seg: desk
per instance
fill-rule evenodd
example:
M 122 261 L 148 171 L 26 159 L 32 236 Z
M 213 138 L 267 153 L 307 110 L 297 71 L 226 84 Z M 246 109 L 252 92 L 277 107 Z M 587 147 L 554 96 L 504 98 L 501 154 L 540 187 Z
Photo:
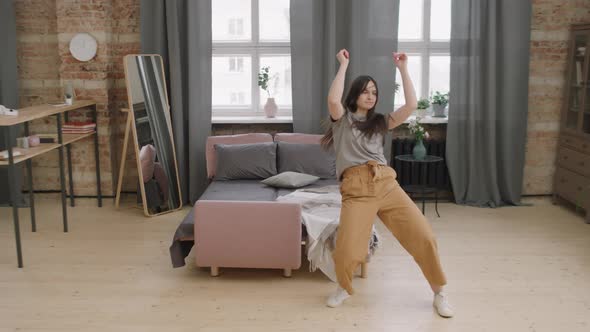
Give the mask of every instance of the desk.
M 71 204 L 74 205 L 70 145 L 77 141 L 90 136 L 94 136 L 95 156 L 97 183 L 98 205 L 102 207 L 102 199 L 100 183 L 98 141 L 97 104 L 93 101 L 78 101 L 70 105 L 57 106 L 47 105 L 40 105 L 19 109 L 19 114 L 16 116 L 0 115 L 0 130 L 4 136 L 7 143 L 8 160 L 0 160 L 0 167 L 8 167 L 8 179 L 10 195 L 9 205 L 12 205 L 15 237 L 18 265 L 19 269 L 23 267 L 19 219 L 17 201 L 17 192 L 21 188 L 16 188 L 15 173 L 15 165 L 21 162 L 26 162 L 27 167 L 28 187 L 30 204 L 32 231 L 36 233 L 36 227 L 32 178 L 32 158 L 53 150 L 57 149 L 59 156 L 60 182 L 63 223 L 63 231 L 68 233 L 68 226 L 65 187 L 63 148 L 66 147 L 68 151 L 68 160 L 70 183 Z M 17 125 L 24 124 L 25 136 L 29 136 L 29 122 L 53 115 L 57 117 L 57 143 L 43 143 L 37 146 L 26 149 L 14 148 L 12 138 Z M 93 108 L 93 119 L 97 126 L 94 132 L 82 134 L 62 134 L 62 113 L 68 120 L 68 112 L 87 107 Z M 22 155 L 14 156 L 14 151 L 21 151 Z
M 435 193 L 435 210 L 439 218 L 440 216 L 438 209 L 438 198 L 437 194 L 438 192 L 438 188 L 429 186 L 426 179 L 427 172 L 426 171 L 426 165 L 430 163 L 434 164 L 440 162 L 444 160 L 442 157 L 427 155 L 422 159 L 416 159 L 412 154 L 405 155 L 398 155 L 394 158 L 403 162 L 409 162 L 413 165 L 414 164 L 422 165 L 422 183 L 418 185 L 413 185 L 403 186 L 404 191 L 411 193 L 422 193 L 422 213 L 425 214 L 425 193 Z

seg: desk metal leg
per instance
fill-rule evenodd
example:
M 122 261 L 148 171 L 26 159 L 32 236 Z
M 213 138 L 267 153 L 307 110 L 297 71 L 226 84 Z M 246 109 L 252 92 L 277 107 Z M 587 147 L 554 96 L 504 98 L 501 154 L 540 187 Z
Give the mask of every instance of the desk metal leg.
M 62 208 L 63 220 L 64 232 L 68 232 L 67 210 L 67 206 L 65 190 L 65 182 L 63 148 L 63 140 L 61 118 L 61 114 L 57 114 L 57 120 L 58 142 L 60 145 L 58 149 L 59 157 L 60 180 L 61 194 Z
M 35 215 L 34 194 L 33 187 L 32 166 L 32 161 L 33 160 L 29 159 L 26 161 L 27 173 L 28 180 L 29 202 L 30 206 L 31 222 L 32 232 L 36 232 L 36 219 Z
M 15 237 L 17 254 L 18 265 L 19 269 L 23 267 L 22 251 L 21 247 L 20 228 L 18 209 L 17 203 L 17 192 L 15 174 L 15 169 L 13 151 L 12 142 L 11 137 L 12 139 L 12 126 L 4 127 L 4 135 L 7 146 L 8 154 L 9 158 L 8 175 L 9 179 L 8 179 L 10 195 L 10 204 L 12 205 Z
M 101 189 L 100 166 L 99 151 L 98 128 L 98 124 L 97 105 L 94 105 L 93 119 L 96 126 L 95 128 L 96 132 L 94 136 L 95 159 L 96 176 L 97 186 L 97 191 L 98 207 L 102 207 L 102 196 Z
M 66 145 L 66 151 L 68 168 L 69 188 L 70 204 L 71 208 L 75 206 L 74 187 L 74 183 L 71 156 L 71 144 Z M 69 122 L 69 112 L 65 112 L 64 116 L 65 122 Z
M 35 216 L 34 195 L 33 187 L 32 164 L 32 159 L 28 159 L 26 162 L 28 182 L 29 199 L 31 218 L 31 222 L 32 232 L 36 232 L 36 220 Z M 25 136 L 29 137 L 29 123 L 25 121 L 24 125 L 25 131 Z
M 70 204 L 71 208 L 75 206 L 74 187 L 73 180 L 71 156 L 71 147 L 69 143 L 66 147 L 66 151 L 68 168 L 69 188 Z

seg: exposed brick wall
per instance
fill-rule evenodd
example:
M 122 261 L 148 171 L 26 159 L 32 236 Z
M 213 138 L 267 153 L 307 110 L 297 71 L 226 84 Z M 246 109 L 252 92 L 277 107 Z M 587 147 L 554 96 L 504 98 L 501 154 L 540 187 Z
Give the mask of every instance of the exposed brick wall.
M 19 77 L 20 106 L 28 106 L 57 100 L 60 94 L 60 82 L 59 65 L 60 61 L 57 50 L 58 43 L 57 30 L 56 5 L 55 1 L 40 0 L 15 1 L 15 6 L 17 30 L 17 46 Z
M 73 85 L 77 99 L 92 99 L 98 102 L 99 117 L 98 121 L 103 194 L 111 196 L 118 171 L 120 136 L 120 108 L 126 106 L 126 98 L 121 61 L 123 54 L 139 52 L 139 0 L 89 0 L 83 1 L 61 0 L 16 0 L 15 5 L 17 19 L 20 102 L 20 107 L 63 100 L 63 86 L 68 82 Z M 72 145 L 72 161 L 74 172 L 75 194 L 80 195 L 94 195 L 96 191 L 93 139 L 86 139 Z M 36 190 L 59 190 L 58 153 L 49 153 L 34 159 L 33 177 Z M 69 41 L 78 32 L 88 32 L 98 41 L 98 50 L 95 58 L 87 62 L 80 62 L 73 58 L 69 51 Z M 55 119 L 49 118 L 33 122 L 31 132 L 55 132 Z M 81 119 L 79 113 L 69 115 L 75 119 Z
M 94 99 L 98 104 L 99 147 L 101 179 L 105 194 L 112 194 L 114 169 L 113 154 L 117 151 L 112 141 L 113 133 L 113 111 L 109 103 L 108 89 L 113 85 L 113 81 L 110 77 L 112 68 L 113 18 L 113 0 L 80 1 L 62 0 L 56 0 L 56 7 L 58 39 L 58 52 L 61 60 L 60 67 L 60 73 L 62 81 L 72 82 L 78 99 Z M 92 195 L 96 193 L 94 155 L 88 152 L 93 151 L 93 139 L 88 139 L 72 145 L 73 168 L 76 174 L 74 178 L 76 185 L 74 189 L 76 194 L 87 195 Z M 73 58 L 69 50 L 69 43 L 73 36 L 80 32 L 88 32 L 97 40 L 98 46 L 97 54 L 91 61 L 81 62 Z
M 127 104 L 122 58 L 126 54 L 139 53 L 139 0 L 16 0 L 18 42 L 20 102 L 21 106 L 61 100 L 62 82 L 71 80 L 74 84 L 78 98 L 92 98 L 100 103 L 100 124 L 101 169 L 105 194 L 112 194 L 113 178 L 117 173 L 125 119 L 118 111 Z M 529 91 L 529 112 L 527 136 L 525 176 L 523 186 L 525 194 L 551 194 L 560 114 L 562 104 L 569 24 L 590 22 L 590 2 L 586 0 L 533 0 L 532 34 Z M 77 194 L 94 194 L 94 163 L 91 140 L 74 144 L 75 190 Z M 99 50 L 96 58 L 86 63 L 79 63 L 71 58 L 67 46 L 70 38 L 77 32 L 89 32 L 99 41 Z M 37 189 L 58 189 L 57 158 L 53 153 L 35 160 L 34 180 Z M 213 133 L 218 134 L 253 132 L 287 132 L 293 130 L 291 125 L 213 125 Z M 128 170 L 125 174 L 124 190 L 135 190 L 135 160 L 132 149 L 128 154 Z M 35 130 L 52 128 L 50 121 L 44 120 L 32 125 Z
M 114 1 L 113 26 L 116 39 L 112 45 L 113 49 L 112 55 L 113 59 L 113 64 L 111 74 L 114 84 L 109 90 L 109 95 L 112 107 L 116 117 L 115 121 L 117 125 L 113 129 L 116 133 L 116 145 L 122 147 L 126 120 L 125 114 L 121 113 L 119 109 L 128 107 L 128 103 L 123 62 L 123 57 L 128 54 L 136 54 L 140 53 L 140 45 L 139 0 L 118 0 Z M 135 154 L 131 139 L 127 154 L 126 164 L 122 186 L 122 191 L 135 191 L 137 188 L 137 174 Z M 121 157 L 121 149 L 119 149 L 115 158 L 117 167 L 115 173 L 118 177 L 119 171 L 119 164 Z
M 528 127 L 527 134 L 526 157 L 524 173 L 523 193 L 529 195 L 548 194 L 552 193 L 552 180 L 555 169 L 555 163 L 561 110 L 563 103 L 563 90 L 565 83 L 569 34 L 569 26 L 573 24 L 590 22 L 590 1 L 584 0 L 533 0 L 533 13 L 531 29 Z

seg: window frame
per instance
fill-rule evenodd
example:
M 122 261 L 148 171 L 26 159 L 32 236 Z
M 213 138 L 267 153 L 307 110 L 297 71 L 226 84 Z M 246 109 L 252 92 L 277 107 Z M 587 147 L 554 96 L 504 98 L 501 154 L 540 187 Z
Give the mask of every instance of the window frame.
M 408 54 L 420 55 L 422 57 L 421 70 L 421 91 L 416 91 L 418 100 L 430 97 L 430 60 L 431 56 L 450 56 L 450 36 L 448 40 L 430 40 L 431 30 L 431 9 L 432 0 L 423 0 L 423 4 L 422 8 L 423 12 L 422 31 L 422 40 L 417 40 L 403 39 L 398 40 L 398 50 L 402 51 Z M 402 106 L 402 104 L 396 104 L 396 108 Z M 401 85 L 401 81 L 396 82 Z
M 212 106 L 212 116 L 217 117 L 234 117 L 238 116 L 251 117 L 264 116 L 263 106 L 260 99 L 260 89 L 258 85 L 258 73 L 260 69 L 260 58 L 267 56 L 291 56 L 291 48 L 290 39 L 288 42 L 278 41 L 261 41 L 259 30 L 259 0 L 251 0 L 251 41 L 224 41 L 222 42 L 212 41 L 212 57 L 221 56 L 251 56 L 251 103 L 250 107 L 226 105 Z M 280 106 L 276 116 L 292 116 L 292 105 L 290 107 Z

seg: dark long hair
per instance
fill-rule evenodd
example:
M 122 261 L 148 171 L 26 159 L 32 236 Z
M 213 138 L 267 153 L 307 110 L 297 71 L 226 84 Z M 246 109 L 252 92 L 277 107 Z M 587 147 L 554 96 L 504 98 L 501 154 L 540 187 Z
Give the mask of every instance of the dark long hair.
M 353 121 L 353 125 L 367 137 L 371 139 L 373 135 L 380 134 L 385 135 L 387 132 L 387 123 L 384 115 L 374 111 L 379 98 L 379 92 L 377 82 L 371 77 L 367 75 L 361 75 L 354 79 L 346 96 L 343 105 L 345 109 L 345 114 L 342 116 L 347 116 L 347 112 L 356 113 L 357 109 L 357 100 L 366 88 L 369 82 L 373 82 L 376 90 L 376 100 L 374 106 L 368 110 L 365 121 Z M 327 150 L 333 146 L 333 133 L 330 119 L 328 118 L 323 124 L 327 131 L 321 140 L 321 145 Z

